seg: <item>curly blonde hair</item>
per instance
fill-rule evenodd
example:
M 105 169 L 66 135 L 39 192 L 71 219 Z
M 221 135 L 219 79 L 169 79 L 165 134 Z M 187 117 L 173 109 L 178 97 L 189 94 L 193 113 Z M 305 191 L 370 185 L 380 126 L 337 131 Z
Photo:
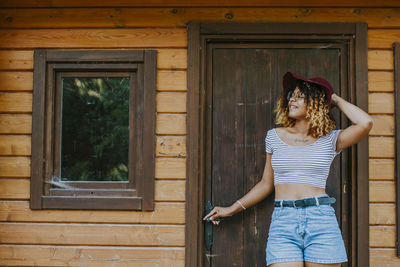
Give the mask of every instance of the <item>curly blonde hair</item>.
M 329 117 L 329 108 L 326 95 L 322 88 L 313 84 L 298 80 L 297 82 L 289 92 L 290 96 L 296 87 L 305 95 L 306 111 L 306 117 L 310 122 L 310 127 L 307 133 L 316 139 L 331 132 L 336 126 L 336 124 L 334 120 Z M 288 116 L 289 111 L 288 100 L 282 97 L 277 102 L 274 111 L 276 115 L 275 122 L 278 125 L 284 127 L 294 127 L 296 120 Z

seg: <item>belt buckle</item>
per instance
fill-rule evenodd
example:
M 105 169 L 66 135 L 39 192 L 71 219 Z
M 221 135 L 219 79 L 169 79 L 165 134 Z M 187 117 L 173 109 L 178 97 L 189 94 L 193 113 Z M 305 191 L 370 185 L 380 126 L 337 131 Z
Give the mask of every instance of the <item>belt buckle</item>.
M 294 200 L 293 203 L 293 204 L 295 208 L 300 208 L 296 206 L 296 201 L 298 200 Z

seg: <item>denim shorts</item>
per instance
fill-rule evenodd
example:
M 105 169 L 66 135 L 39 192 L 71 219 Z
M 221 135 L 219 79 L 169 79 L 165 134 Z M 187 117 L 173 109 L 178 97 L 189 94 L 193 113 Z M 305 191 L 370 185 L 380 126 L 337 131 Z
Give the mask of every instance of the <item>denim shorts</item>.
M 334 208 L 329 204 L 327 205 L 311 206 L 298 208 L 292 207 L 275 207 L 272 214 L 266 249 L 266 258 L 267 266 L 274 263 L 292 261 L 306 261 L 318 263 L 336 263 L 347 262 L 347 255 L 340 229 L 335 214 Z M 329 196 L 325 194 L 319 196 Z

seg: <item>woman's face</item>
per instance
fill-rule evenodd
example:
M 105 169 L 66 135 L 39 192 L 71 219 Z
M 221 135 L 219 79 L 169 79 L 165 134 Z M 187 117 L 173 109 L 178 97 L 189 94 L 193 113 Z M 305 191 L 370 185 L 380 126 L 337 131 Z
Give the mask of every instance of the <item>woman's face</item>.
M 300 119 L 305 118 L 306 114 L 306 109 L 307 107 L 305 99 L 305 95 L 300 91 L 298 87 L 297 86 L 290 96 L 288 104 L 289 111 L 288 116 L 291 118 L 296 119 Z

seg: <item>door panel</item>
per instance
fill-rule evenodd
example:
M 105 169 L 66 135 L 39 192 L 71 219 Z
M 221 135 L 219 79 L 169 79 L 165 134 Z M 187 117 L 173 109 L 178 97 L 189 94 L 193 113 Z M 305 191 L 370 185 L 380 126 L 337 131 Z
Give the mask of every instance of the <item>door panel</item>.
M 205 201 L 211 200 L 213 206 L 228 206 L 244 195 L 262 178 L 265 162 L 265 145 L 264 140 L 267 130 L 275 126 L 273 110 L 276 100 L 282 89 L 282 77 L 286 71 L 292 71 L 302 76 L 309 77 L 319 76 L 327 78 L 339 95 L 343 79 L 340 48 L 319 48 L 312 44 L 307 49 L 302 45 L 293 44 L 291 48 L 280 48 L 280 44 L 260 44 L 249 46 L 245 44 L 210 44 L 207 49 L 206 62 L 206 79 L 207 83 L 206 94 L 208 115 L 206 122 L 206 163 L 207 167 Z M 213 226 L 213 236 L 214 242 L 211 250 L 205 252 L 209 266 L 265 266 L 265 250 L 274 194 L 256 205 L 221 222 L 219 226 Z M 341 192 L 342 181 L 340 156 L 338 156 L 332 166 L 328 184 L 327 192 L 338 200 L 335 206 L 340 224 Z M 335 112 L 337 124 L 340 125 L 340 119 Z M 348 224 L 341 224 L 343 228 Z

